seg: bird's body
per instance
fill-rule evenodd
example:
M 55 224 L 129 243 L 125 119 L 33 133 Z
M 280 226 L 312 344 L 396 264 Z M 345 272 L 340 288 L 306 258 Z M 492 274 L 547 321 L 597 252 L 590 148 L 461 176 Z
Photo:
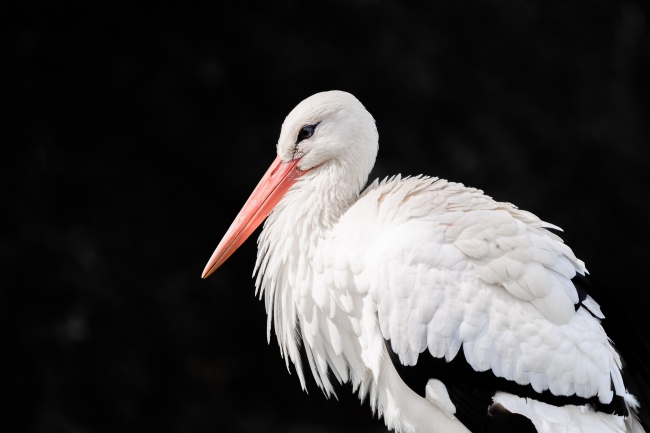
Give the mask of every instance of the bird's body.
M 304 100 L 286 118 L 278 144 L 278 158 L 215 252 L 203 275 L 210 273 L 231 255 L 273 207 L 259 240 L 256 286 L 266 301 L 269 338 L 273 326 L 284 358 L 294 363 L 304 388 L 301 345 L 316 383 L 329 395 L 333 392 L 332 381 L 349 382 L 383 417 L 388 427 L 403 432 L 456 432 L 477 431 L 600 432 L 644 432 L 635 415 L 636 403 L 623 382 L 621 360 L 600 324 L 603 316 L 597 303 L 573 280 L 586 274 L 585 266 L 559 238 L 548 230 L 555 227 L 509 204 L 496 202 L 479 190 L 435 178 L 398 176 L 374 183 L 361 192 L 377 154 L 377 134 L 373 118 L 353 96 L 343 92 L 323 92 Z M 411 367 L 428 359 L 436 362 L 419 385 L 403 380 Z M 491 389 L 466 380 L 474 373 L 488 379 Z M 453 378 L 447 368 L 461 363 L 466 372 Z M 509 431 L 509 420 L 521 423 Z

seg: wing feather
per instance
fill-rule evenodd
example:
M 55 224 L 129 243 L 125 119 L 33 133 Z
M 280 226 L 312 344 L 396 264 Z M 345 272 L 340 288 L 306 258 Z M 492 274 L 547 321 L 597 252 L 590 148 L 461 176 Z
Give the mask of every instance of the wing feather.
M 555 227 L 509 204 L 496 202 L 478 190 L 430 178 L 398 178 L 373 185 L 355 206 L 367 209 L 352 210 L 340 222 L 345 227 L 347 217 L 354 221 L 355 212 L 363 212 L 366 223 L 361 230 L 359 247 L 347 244 L 356 266 L 365 261 L 365 271 L 371 276 L 366 287 L 376 309 L 380 330 L 403 365 L 413 365 L 425 349 L 435 357 L 451 361 L 461 349 L 475 371 L 491 370 L 496 375 L 523 385 L 531 385 L 536 392 L 548 390 L 555 394 L 588 398 L 599 395 L 604 402 L 612 400 L 611 385 L 620 396 L 625 394 L 620 373 L 620 359 L 608 340 L 597 318 L 585 310 L 600 312 L 594 300 L 588 297 L 577 307 L 580 296 L 570 280 L 577 274 L 586 274 L 585 266 L 557 236 L 546 229 Z M 367 251 L 367 257 L 360 257 L 359 251 Z M 368 208 L 376 210 L 369 219 Z

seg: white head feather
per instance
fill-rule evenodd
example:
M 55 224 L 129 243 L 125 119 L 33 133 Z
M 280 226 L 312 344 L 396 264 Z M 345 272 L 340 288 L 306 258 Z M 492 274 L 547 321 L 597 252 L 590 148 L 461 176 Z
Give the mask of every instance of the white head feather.
M 304 171 L 312 169 L 315 176 L 322 164 L 324 169 L 334 164 L 344 168 L 341 174 L 351 179 L 327 179 L 331 182 L 344 184 L 354 180 L 352 187 L 359 191 L 363 187 L 374 164 L 378 148 L 378 135 L 374 119 L 359 101 L 351 94 L 341 91 L 329 91 L 315 94 L 300 102 L 289 114 L 284 121 L 277 146 L 277 154 L 285 161 L 301 158 L 297 168 Z M 297 143 L 297 139 L 300 129 L 306 125 L 317 125 L 312 136 Z

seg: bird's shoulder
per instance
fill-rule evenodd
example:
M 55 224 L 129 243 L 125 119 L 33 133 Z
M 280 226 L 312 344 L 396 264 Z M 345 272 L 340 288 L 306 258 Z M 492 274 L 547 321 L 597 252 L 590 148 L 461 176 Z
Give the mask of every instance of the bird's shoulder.
M 350 212 L 376 212 L 376 218 L 386 222 L 400 222 L 406 219 L 416 219 L 450 211 L 460 211 L 474 209 L 493 209 L 498 205 L 492 198 L 484 194 L 482 190 L 465 186 L 460 183 L 452 182 L 435 177 L 422 176 L 406 177 L 397 175 L 372 182 L 361 194 L 358 201 L 351 207 Z
M 565 323 L 573 316 L 576 304 L 582 301 L 581 295 L 571 281 L 577 273 L 583 275 L 587 272 L 584 264 L 562 240 L 549 229 L 560 229 L 543 221 L 532 213 L 519 209 L 510 203 L 498 202 L 477 189 L 436 178 L 422 177 L 401 178 L 397 176 L 370 185 L 357 201 L 341 219 L 335 232 L 334 253 L 361 251 L 370 257 L 367 261 L 368 267 L 376 267 L 378 272 L 384 269 L 408 268 L 432 270 L 471 277 L 478 283 L 503 290 L 519 300 L 531 303 L 554 323 Z M 593 313 L 600 315 L 596 304 L 592 303 Z M 393 290 L 395 285 L 385 288 Z

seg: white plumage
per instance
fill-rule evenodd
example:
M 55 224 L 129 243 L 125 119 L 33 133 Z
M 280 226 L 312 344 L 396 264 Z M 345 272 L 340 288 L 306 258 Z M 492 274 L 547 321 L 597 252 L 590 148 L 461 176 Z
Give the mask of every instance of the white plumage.
M 414 365 L 425 355 L 452 361 L 461 353 L 473 372 L 491 371 L 495 376 L 522 386 L 530 385 L 535 393 L 584 399 L 581 404 L 554 406 L 547 403 L 501 391 L 482 409 L 522 415 L 540 432 L 644 432 L 635 415 L 636 401 L 626 390 L 621 373 L 621 360 L 601 326 L 602 314 L 595 300 L 579 293 L 571 279 L 586 272 L 585 266 L 559 238 L 548 230 L 557 228 L 510 204 L 496 202 L 479 190 L 436 178 L 396 176 L 363 188 L 377 155 L 378 137 L 374 120 L 357 99 L 344 91 L 318 93 L 300 103 L 286 118 L 277 146 L 278 156 L 205 267 L 204 278 L 222 264 L 271 211 L 260 237 L 256 268 L 256 288 L 264 297 L 268 315 L 268 338 L 274 326 L 282 356 L 295 364 L 302 386 L 306 386 L 299 352 L 302 343 L 313 377 L 327 395 L 333 392 L 331 375 L 339 382 L 350 382 L 363 400 L 368 395 L 372 408 L 382 415 L 388 427 L 402 432 L 464 432 L 469 430 L 456 418 L 457 405 L 450 395 L 444 371 L 430 371 L 429 381 L 416 394 L 400 377 L 398 369 Z M 594 410 L 595 398 L 604 408 L 621 404 L 627 416 Z

